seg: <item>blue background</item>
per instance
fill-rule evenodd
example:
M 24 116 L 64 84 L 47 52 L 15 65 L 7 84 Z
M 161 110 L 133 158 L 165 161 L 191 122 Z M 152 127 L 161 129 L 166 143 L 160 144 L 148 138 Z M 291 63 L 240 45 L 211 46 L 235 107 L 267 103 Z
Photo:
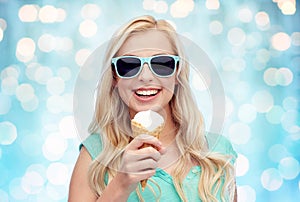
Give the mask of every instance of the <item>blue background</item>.
M 289 15 L 284 14 L 277 3 L 271 0 L 243 1 L 221 1 L 219 6 L 215 3 L 220 1 L 186 1 L 181 5 L 173 1 L 32 1 L 0 0 L 0 81 L 1 85 L 0 98 L 0 201 L 66 201 L 70 176 L 77 157 L 80 139 L 77 135 L 73 115 L 73 92 L 77 76 L 86 57 L 101 44 L 108 40 L 113 32 L 121 25 L 136 16 L 147 14 L 168 20 L 174 24 L 179 33 L 189 38 L 203 48 L 216 65 L 224 85 L 226 97 L 226 120 L 224 124 L 224 135 L 230 139 L 239 156 L 237 163 L 237 180 L 239 201 L 300 201 L 300 120 L 299 116 L 300 78 L 300 17 L 298 0 L 296 12 Z M 192 84 L 197 96 L 202 96 L 205 89 L 199 88 L 197 81 Z M 209 112 L 203 108 L 204 117 L 209 117 Z

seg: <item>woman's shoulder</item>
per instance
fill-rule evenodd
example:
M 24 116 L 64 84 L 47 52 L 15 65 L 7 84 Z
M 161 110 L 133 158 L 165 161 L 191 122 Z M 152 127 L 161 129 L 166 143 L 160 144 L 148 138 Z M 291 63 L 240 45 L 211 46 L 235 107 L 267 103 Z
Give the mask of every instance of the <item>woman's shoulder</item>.
M 90 134 L 80 145 L 80 150 L 83 145 L 85 147 L 91 156 L 93 160 L 99 155 L 102 149 L 102 145 L 101 138 L 99 133 L 92 133 L 94 134 Z
M 233 158 L 233 162 L 237 158 L 237 154 L 232 145 L 230 141 L 224 136 L 219 134 L 208 132 L 206 133 L 206 137 L 210 151 L 211 151 L 224 154 L 227 155 L 231 155 Z

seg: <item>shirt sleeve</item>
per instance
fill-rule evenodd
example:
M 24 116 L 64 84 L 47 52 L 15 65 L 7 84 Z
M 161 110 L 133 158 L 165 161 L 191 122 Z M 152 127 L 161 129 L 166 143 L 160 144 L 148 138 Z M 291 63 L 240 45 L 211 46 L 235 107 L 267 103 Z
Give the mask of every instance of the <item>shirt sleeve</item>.
M 102 145 L 100 135 L 96 133 L 90 135 L 80 144 L 79 149 L 79 151 L 82 147 L 83 145 L 86 148 L 93 160 L 99 155 L 102 149 Z

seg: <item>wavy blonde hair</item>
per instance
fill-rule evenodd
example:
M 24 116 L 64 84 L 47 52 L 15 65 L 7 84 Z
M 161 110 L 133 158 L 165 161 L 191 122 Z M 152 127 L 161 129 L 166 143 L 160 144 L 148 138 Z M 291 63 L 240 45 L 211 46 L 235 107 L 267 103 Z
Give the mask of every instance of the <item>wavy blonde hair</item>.
M 179 149 L 181 156 L 176 163 L 175 167 L 172 174 L 175 187 L 182 201 L 187 201 L 182 185 L 184 174 L 188 172 L 185 163 L 193 161 L 197 163 L 201 168 L 201 172 L 198 187 L 199 198 L 203 201 L 217 201 L 216 195 L 221 194 L 222 201 L 233 199 L 235 185 L 234 180 L 234 170 L 230 162 L 230 158 L 224 155 L 210 152 L 205 138 L 204 123 L 202 116 L 197 106 L 192 94 L 189 83 L 189 66 L 185 59 L 183 48 L 173 27 L 166 20 L 156 20 L 150 16 L 141 16 L 131 21 L 115 33 L 110 42 L 105 57 L 103 72 L 97 88 L 97 97 L 94 118 L 89 129 L 91 133 L 100 133 L 102 144 L 102 151 L 99 155 L 92 163 L 89 172 L 90 187 L 99 197 L 106 187 L 106 181 L 112 179 L 116 172 L 120 164 L 122 153 L 132 138 L 128 135 L 132 133 L 130 125 L 130 119 L 128 106 L 123 102 L 114 86 L 116 81 L 114 76 L 114 72 L 111 67 L 111 59 L 115 56 L 122 45 L 132 33 L 146 31 L 150 29 L 154 29 L 162 31 L 166 33 L 175 51 L 181 57 L 177 79 L 178 83 L 173 97 L 170 103 L 173 120 L 177 128 L 176 143 Z M 142 202 L 141 193 L 137 187 L 137 194 Z

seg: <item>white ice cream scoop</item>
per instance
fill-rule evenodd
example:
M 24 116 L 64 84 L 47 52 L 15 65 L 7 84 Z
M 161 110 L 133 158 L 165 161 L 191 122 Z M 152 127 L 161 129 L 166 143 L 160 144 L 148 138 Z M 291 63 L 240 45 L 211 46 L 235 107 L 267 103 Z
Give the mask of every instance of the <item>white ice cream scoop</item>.
M 141 111 L 139 112 L 135 115 L 133 120 L 138 123 L 142 125 L 144 127 L 149 131 L 153 131 L 154 130 L 158 127 L 162 125 L 164 123 L 164 119 L 163 118 L 160 114 L 156 112 L 151 110 L 146 110 L 148 111 Z

